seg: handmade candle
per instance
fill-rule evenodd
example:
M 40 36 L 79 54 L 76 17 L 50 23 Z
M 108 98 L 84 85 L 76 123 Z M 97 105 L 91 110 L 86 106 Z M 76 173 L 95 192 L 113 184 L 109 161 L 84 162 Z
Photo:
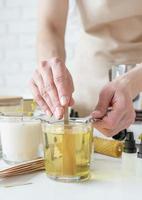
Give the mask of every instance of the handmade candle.
M 13 163 L 21 162 L 30 160 L 35 159 L 41 155 L 42 151 L 42 131 L 41 124 L 40 120 L 35 120 L 31 118 L 33 117 L 15 117 L 9 116 L 11 117 L 1 117 L 0 120 L 1 143 L 2 145 L 2 155 L 4 160 L 8 162 Z

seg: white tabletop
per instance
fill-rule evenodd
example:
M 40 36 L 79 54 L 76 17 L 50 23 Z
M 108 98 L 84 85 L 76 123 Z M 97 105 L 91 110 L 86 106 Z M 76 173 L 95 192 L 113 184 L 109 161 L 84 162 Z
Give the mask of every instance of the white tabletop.
M 45 200 L 43 199 L 52 200 L 95 200 L 93 199 L 100 200 L 106 200 L 104 199 L 113 200 L 133 200 L 137 198 L 142 199 L 142 195 L 141 191 L 142 185 L 142 178 L 133 171 L 128 172 L 128 171 L 124 169 L 122 160 L 117 158 L 112 158 L 105 156 L 95 154 L 93 159 L 92 170 L 92 176 L 90 181 L 82 183 L 64 183 L 55 181 L 50 179 L 46 176 L 44 172 L 40 172 L 28 175 L 24 175 L 16 177 L 0 180 L 0 199 L 3 200 Z M 24 185 L 12 187 L 4 187 L 15 184 L 24 184 L 24 183 L 28 185 Z M 1 160 L 0 164 L 3 162 Z

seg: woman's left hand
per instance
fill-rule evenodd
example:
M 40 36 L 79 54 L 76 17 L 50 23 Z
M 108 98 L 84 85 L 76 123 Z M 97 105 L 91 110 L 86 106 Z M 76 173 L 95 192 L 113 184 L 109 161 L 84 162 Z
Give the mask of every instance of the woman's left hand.
M 115 135 L 122 130 L 129 127 L 134 121 L 135 119 L 135 111 L 133 107 L 133 100 L 131 88 L 131 85 L 128 79 L 121 77 L 107 84 L 102 90 L 100 94 L 98 103 L 94 112 L 91 114 L 94 119 L 94 127 L 107 136 L 113 136 Z

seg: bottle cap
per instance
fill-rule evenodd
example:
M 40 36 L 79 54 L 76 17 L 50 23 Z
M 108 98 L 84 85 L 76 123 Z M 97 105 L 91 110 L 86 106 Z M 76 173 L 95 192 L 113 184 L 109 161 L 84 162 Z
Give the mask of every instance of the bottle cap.
M 121 141 L 125 139 L 127 134 L 127 130 L 125 129 L 121 131 L 117 134 L 112 137 L 113 139 Z
M 73 109 L 71 109 L 70 114 L 70 118 L 79 118 L 79 113 Z
M 74 116 L 75 118 L 79 118 L 79 115 L 77 111 L 76 111 Z
M 73 108 L 72 110 L 71 108 L 70 114 L 70 118 L 74 117 L 74 113 L 75 113 Z
M 136 153 L 136 146 L 134 138 L 134 136 L 133 132 L 127 132 L 126 138 L 124 142 L 124 145 L 123 152 L 130 153 Z
M 138 151 L 137 156 L 138 158 L 142 158 L 142 139 L 141 137 L 141 141 L 138 147 Z

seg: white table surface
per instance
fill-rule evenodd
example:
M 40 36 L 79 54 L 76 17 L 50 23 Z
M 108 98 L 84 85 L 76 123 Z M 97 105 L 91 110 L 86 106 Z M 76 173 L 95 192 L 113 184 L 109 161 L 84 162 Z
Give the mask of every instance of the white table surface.
M 28 175 L 24 175 L 16 177 L 12 177 L 7 179 L 0 180 L 0 200 L 45 200 L 43 199 L 52 200 L 115 200 L 133 200 L 138 198 L 142 200 L 142 192 L 141 194 L 142 186 L 142 177 L 141 177 L 132 171 L 125 173 L 122 160 L 121 159 L 113 158 L 96 154 L 95 154 L 93 159 L 92 170 L 92 176 L 90 181 L 82 183 L 64 183 L 55 181 L 50 179 L 46 176 L 44 172 L 35 173 Z M 20 184 L 29 183 L 29 185 L 24 185 L 6 188 L 5 186 L 16 184 Z M 0 166 L 2 166 L 2 161 L 0 161 Z

